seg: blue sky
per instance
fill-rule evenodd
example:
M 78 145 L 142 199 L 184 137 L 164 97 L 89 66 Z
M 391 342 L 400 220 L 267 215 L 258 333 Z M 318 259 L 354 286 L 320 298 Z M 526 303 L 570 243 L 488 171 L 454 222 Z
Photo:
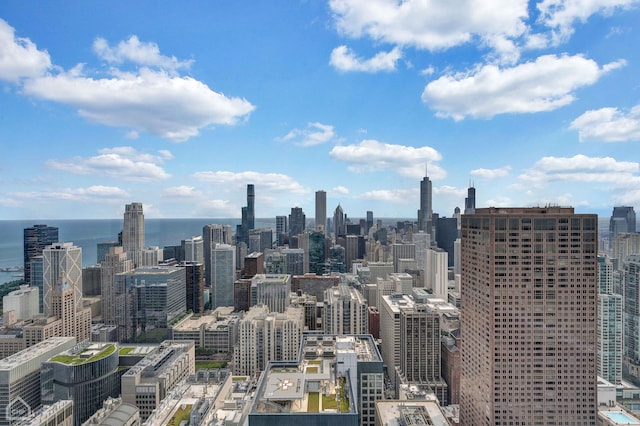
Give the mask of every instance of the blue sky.
M 609 215 L 614 205 L 640 206 L 640 0 L 462 0 L 455 2 L 429 0 L 233 1 L 63 1 L 29 2 L 9 0 L 0 3 L 0 219 L 119 218 L 127 202 L 143 202 L 146 217 L 238 217 L 246 201 L 246 183 L 256 185 L 256 217 L 287 214 L 297 205 L 313 218 L 315 190 L 327 190 L 328 217 L 339 202 L 349 217 L 359 218 L 372 209 L 375 217 L 414 217 L 419 204 L 418 188 L 426 166 L 434 187 L 433 210 L 446 217 L 463 204 L 470 181 L 476 186 L 478 206 L 533 206 L 551 204 L 575 207 L 577 211 Z

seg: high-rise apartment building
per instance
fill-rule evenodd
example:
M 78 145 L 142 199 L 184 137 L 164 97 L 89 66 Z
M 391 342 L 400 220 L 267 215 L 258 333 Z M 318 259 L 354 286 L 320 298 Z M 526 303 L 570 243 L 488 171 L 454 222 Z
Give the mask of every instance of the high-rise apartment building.
M 346 284 L 341 284 L 336 287 L 329 288 L 325 291 L 324 304 L 323 325 L 325 334 L 335 334 L 339 335 L 348 334 L 368 334 L 368 304 L 360 292 L 354 288 Z
M 544 424 L 595 425 L 597 408 L 597 216 L 592 214 L 575 214 L 573 208 L 550 207 L 546 208 L 483 208 L 462 217 L 461 240 L 462 249 L 461 318 L 462 345 L 460 391 L 460 424 L 465 425 L 503 425 Z
M 175 265 L 185 270 L 186 300 L 186 310 L 195 313 L 204 313 L 204 267 L 202 263 L 185 261 Z
M 426 288 L 432 291 L 432 293 L 445 300 L 447 300 L 448 290 L 448 253 L 443 249 L 436 247 L 432 247 L 427 250 L 427 264 L 425 272 L 425 276 Z
M 143 252 L 145 240 L 144 215 L 142 203 L 135 202 L 125 205 L 122 238 L 122 245 L 125 251 L 133 262 L 135 267 L 143 266 Z
M 276 242 L 278 247 L 283 246 L 288 239 L 288 229 L 287 216 L 283 215 L 278 215 L 280 216 L 276 216 Z
M 382 352 L 392 384 L 397 392 L 401 383 L 428 383 L 437 395 L 442 404 L 446 406 L 447 388 L 441 376 L 440 351 L 440 317 L 438 312 L 426 304 L 416 303 L 411 296 L 395 293 L 380 297 L 380 336 L 382 340 Z
M 288 307 L 290 303 L 291 283 L 289 274 L 276 274 L 272 275 L 258 274 L 251 278 L 251 306 L 261 304 L 267 306 L 270 312 L 278 312 L 283 313 Z
M 624 338 L 623 374 L 624 378 L 640 385 L 640 255 L 631 255 L 623 263 L 624 311 L 623 316 Z
M 326 191 L 320 190 L 315 192 L 315 230 L 323 233 L 326 231 L 327 221 L 327 215 L 326 210 L 327 206 L 326 197 Z
M 619 337 L 623 335 L 623 296 L 619 294 L 614 294 L 614 276 L 617 272 L 614 268 L 612 260 L 608 256 L 598 255 L 598 287 L 599 291 L 598 298 L 598 376 L 613 384 L 620 385 L 622 380 L 623 339 Z
M 42 254 L 43 249 L 47 246 L 58 242 L 58 228 L 41 224 L 26 228 L 23 230 L 24 254 L 24 279 L 27 284 L 31 284 L 31 261 L 34 257 Z
M 211 285 L 212 309 L 223 306 L 234 306 L 234 288 L 236 264 L 236 247 L 226 244 L 217 244 L 211 253 Z
M 284 313 L 270 312 L 266 305 L 252 306 L 249 311 L 240 322 L 238 332 L 238 343 L 233 352 L 233 370 L 235 375 L 256 376 L 265 369 L 269 361 L 277 361 L 297 359 L 300 347 L 300 341 L 304 325 L 304 307 L 288 307 Z
M 609 239 L 610 243 L 614 241 L 615 237 L 620 233 L 636 233 L 636 215 L 633 207 L 629 206 L 618 206 L 613 208 L 612 216 L 610 217 L 609 228 Z
M 184 250 L 185 255 L 184 260 L 188 262 L 194 262 L 204 264 L 204 240 L 202 236 L 193 236 L 182 241 L 182 245 Z
M 211 258 L 212 250 L 215 248 L 216 244 L 226 244 L 231 245 L 233 241 L 232 234 L 232 230 L 230 225 L 212 224 L 208 224 L 203 227 L 203 255 L 204 261 L 205 283 L 206 287 L 211 287 L 212 280 L 211 265 Z

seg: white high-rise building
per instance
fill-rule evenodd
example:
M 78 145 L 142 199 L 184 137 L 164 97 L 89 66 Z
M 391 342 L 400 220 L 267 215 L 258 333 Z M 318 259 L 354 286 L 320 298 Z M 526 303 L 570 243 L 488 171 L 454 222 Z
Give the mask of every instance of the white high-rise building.
M 16 320 L 27 320 L 39 314 L 39 289 L 36 287 L 32 287 L 25 285 L 16 290 L 11 292 L 7 295 L 3 297 L 3 312 L 16 311 Z
M 133 262 L 135 267 L 142 266 L 143 257 L 142 253 L 144 248 L 145 236 L 144 220 L 143 207 L 142 203 L 135 202 L 124 206 L 125 207 L 122 236 L 122 242 L 124 250 Z
M 43 251 L 43 288 L 44 292 L 43 296 L 44 312 L 46 316 L 52 316 L 52 292 L 55 286 L 60 286 L 64 280 L 67 285 L 74 288 L 75 294 L 76 309 L 80 309 L 82 305 L 82 248 L 73 245 L 71 242 L 61 242 L 46 247 Z
M 427 269 L 427 251 L 431 245 L 431 236 L 427 233 L 423 231 L 419 231 L 412 235 L 412 240 L 415 245 L 415 256 L 417 268 L 418 270 L 423 272 L 423 279 L 422 287 L 426 286 L 426 278 L 424 275 Z
M 256 296 L 251 298 L 252 305 L 263 304 L 267 306 L 271 312 L 278 312 L 283 313 L 289 305 L 291 289 L 290 275 L 286 274 L 258 274 L 251 278 L 251 293 Z
M 426 284 L 426 288 L 432 291 L 432 293 L 445 300 L 447 300 L 448 288 L 448 253 L 442 249 L 437 247 L 433 247 L 428 250 L 427 255 Z
M 142 250 L 142 259 L 141 264 L 138 264 L 137 267 L 152 267 L 157 265 L 164 260 L 164 256 L 163 249 L 157 246 L 152 246 Z
M 598 322 L 598 366 L 597 370 L 598 376 L 603 378 L 613 384 L 620 385 L 622 380 L 623 339 L 621 337 L 623 334 L 623 296 L 614 294 L 598 294 L 598 314 L 597 318 Z
M 193 236 L 188 238 L 183 241 L 184 254 L 185 256 L 184 261 L 191 262 L 195 262 L 200 264 L 204 264 L 204 240 L 202 236 Z
M 324 297 L 324 305 L 323 324 L 325 334 L 335 334 L 339 335 L 348 334 L 368 334 L 368 304 L 360 292 L 354 288 L 344 284 L 339 285 L 325 290 Z
M 238 341 L 233 354 L 234 360 L 233 367 L 234 375 L 244 375 L 256 377 L 265 369 L 269 361 L 295 360 L 298 356 L 300 347 L 300 341 L 304 327 L 304 307 L 288 307 L 284 313 L 270 312 L 266 305 L 252 306 L 239 324 Z
M 236 247 L 228 244 L 217 244 L 211 253 L 211 277 L 212 309 L 222 306 L 234 306 L 234 288 L 236 264 Z

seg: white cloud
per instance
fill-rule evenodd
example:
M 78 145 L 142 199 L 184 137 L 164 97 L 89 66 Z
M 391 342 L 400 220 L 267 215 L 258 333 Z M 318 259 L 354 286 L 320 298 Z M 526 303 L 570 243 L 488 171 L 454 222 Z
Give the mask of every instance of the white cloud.
M 152 42 L 141 42 L 137 36 L 133 35 L 127 40 L 120 41 L 117 46 L 111 47 L 104 38 L 97 38 L 93 44 L 93 50 L 100 58 L 110 63 L 121 64 L 128 61 L 137 64 L 145 66 L 152 66 L 167 70 L 176 70 L 182 68 L 189 68 L 194 60 L 179 61 L 175 56 L 168 57 L 161 54 L 158 45 Z
M 181 198 L 179 199 L 198 197 L 202 194 L 194 188 L 196 187 L 185 185 L 180 185 L 182 186 L 177 186 L 165 188 L 162 192 L 162 197 L 173 198 Z
M 397 204 L 415 204 L 417 198 L 419 200 L 419 191 L 416 187 L 411 189 L 389 189 L 373 190 L 364 193 L 359 197 L 368 200 L 385 202 Z
M 227 171 L 206 171 L 194 173 L 192 177 L 199 181 L 203 182 L 212 183 L 224 186 L 226 190 L 232 190 L 236 192 L 238 188 L 244 188 L 249 183 L 255 183 L 256 190 L 264 188 L 265 190 L 282 191 L 295 194 L 307 194 L 309 190 L 305 188 L 293 178 L 284 174 L 274 173 L 263 173 L 251 171 L 239 172 L 238 173 Z
M 75 157 L 63 160 L 49 160 L 45 163 L 49 168 L 82 175 L 102 175 L 112 178 L 133 181 L 153 181 L 166 179 L 171 176 L 158 165 L 172 156 L 168 151 L 161 151 L 159 156 L 140 152 L 131 147 L 117 147 L 115 148 L 106 148 L 99 151 L 99 155 L 87 158 Z
M 120 72 L 110 78 L 94 78 L 83 76 L 80 67 L 70 71 L 25 81 L 24 92 L 42 99 L 59 102 L 77 108 L 80 115 L 91 121 L 110 126 L 130 128 L 136 131 L 145 131 L 176 142 L 184 141 L 198 134 L 200 128 L 216 124 L 233 125 L 252 111 L 255 107 L 245 99 L 228 97 L 212 90 L 205 84 L 190 77 L 172 76 L 165 72 L 143 69 L 135 73 Z
M 441 154 L 430 146 L 415 147 L 382 143 L 376 140 L 363 140 L 359 144 L 335 146 L 330 152 L 330 158 L 349 164 L 349 170 L 356 172 L 364 172 L 390 170 L 405 176 L 414 178 L 424 176 L 426 163 L 428 163 L 428 175 L 434 179 L 440 179 L 446 177 L 446 173 L 442 168 L 432 163 L 441 160 Z
M 48 52 L 39 50 L 33 42 L 26 38 L 16 37 L 14 28 L 9 25 L 6 21 L 0 19 L 0 80 L 4 80 L 14 82 L 26 77 L 35 77 L 41 75 L 52 66 Z
M 499 48 L 504 39 L 519 37 L 527 30 L 524 21 L 528 17 L 527 0 L 496 0 L 489 2 L 482 0 L 462 0 L 455 2 L 446 2 L 434 0 L 407 0 L 400 2 L 393 0 L 331 0 L 330 4 L 339 33 L 354 38 L 368 37 L 373 40 L 403 46 L 411 46 L 432 51 L 442 50 L 467 43 L 478 37 L 488 45 Z
M 307 147 L 326 143 L 330 141 L 335 140 L 336 136 L 333 126 L 324 124 L 317 122 L 311 122 L 303 129 L 293 129 L 287 135 L 275 139 L 279 141 L 285 141 L 294 143 L 296 145 Z
M 439 117 L 451 117 L 458 121 L 468 116 L 475 118 L 490 118 L 498 114 L 511 113 L 529 113 L 553 110 L 571 103 L 575 98 L 574 92 L 581 87 L 593 84 L 603 75 L 609 71 L 624 65 L 624 61 L 614 62 L 601 67 L 594 61 L 580 55 L 568 56 L 545 55 L 538 58 L 533 62 L 528 62 L 509 68 L 500 68 L 494 65 L 484 65 L 470 72 L 446 75 L 427 84 L 422 95 L 422 100 L 438 113 Z
M 626 9 L 640 4 L 639 0 L 544 0 L 536 4 L 536 6 L 540 13 L 539 22 L 552 29 L 551 43 L 558 44 L 567 40 L 574 32 L 573 26 L 577 21 L 585 23 L 589 17 L 595 14 L 611 14 L 617 9 Z
M 577 118 L 571 123 L 570 128 L 579 132 L 579 137 L 580 141 L 588 141 L 621 142 L 623 141 L 640 140 L 640 105 L 636 105 L 627 114 L 616 108 L 603 108 L 596 110 L 587 111 Z
M 507 176 L 511 170 L 511 166 L 504 166 L 504 167 L 493 169 L 484 169 L 486 168 L 475 169 L 470 172 L 471 175 L 481 178 L 488 179 L 493 179 Z
M 96 185 L 83 188 L 74 188 L 52 189 L 39 192 L 35 191 L 31 192 L 15 192 L 6 194 L 9 200 L 12 200 L 15 206 L 24 205 L 23 203 L 32 200 L 49 201 L 47 200 L 56 201 L 93 202 L 120 202 L 130 196 L 127 191 L 117 187 Z
M 637 181 L 640 170 L 640 163 L 636 162 L 618 161 L 610 157 L 589 157 L 580 154 L 572 157 L 544 157 L 535 163 L 533 167 L 519 176 L 520 180 L 527 184 L 536 187 L 543 187 L 552 182 L 608 183 L 618 187 L 622 182 Z
M 346 187 L 342 186 L 336 186 L 331 191 L 333 194 L 338 195 L 348 195 L 350 191 Z
M 330 60 L 330 64 L 339 71 L 348 72 L 368 72 L 370 73 L 395 71 L 397 62 L 402 56 L 402 52 L 400 48 L 396 46 L 390 52 L 378 52 L 371 58 L 367 59 L 363 59 L 357 56 L 351 49 L 344 45 L 342 45 L 332 50 Z
M 442 185 L 444 186 L 433 187 L 433 195 L 448 197 L 454 197 L 461 200 L 467 195 L 467 190 L 463 188 L 458 188 L 446 185 Z

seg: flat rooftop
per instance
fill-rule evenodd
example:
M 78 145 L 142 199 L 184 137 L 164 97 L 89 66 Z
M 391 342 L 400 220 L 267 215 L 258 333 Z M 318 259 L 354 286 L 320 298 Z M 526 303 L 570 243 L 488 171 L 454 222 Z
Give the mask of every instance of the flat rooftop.
M 51 351 L 66 344 L 75 344 L 75 337 L 52 337 L 48 339 L 14 354 L 6 358 L 0 360 L 0 370 L 10 370 L 24 363 L 28 360 L 44 356 Z M 62 352 L 64 348 L 59 351 Z
M 263 373 L 259 386 L 254 397 L 253 413 L 274 414 L 320 414 L 353 413 L 357 404 L 353 393 L 346 384 L 346 378 L 335 376 L 330 360 L 322 360 L 315 363 L 306 361 L 302 364 L 282 362 L 269 364 L 269 368 Z
M 402 426 L 406 425 L 417 426 L 449 426 L 450 423 L 447 421 L 441 409 L 436 401 L 378 401 L 376 404 L 376 410 L 382 424 L 389 426 Z
M 113 343 L 94 343 L 77 352 L 73 352 L 73 350 L 68 350 L 51 358 L 48 362 L 57 362 L 68 365 L 78 365 L 99 360 L 104 358 L 114 353 L 117 349 L 117 345 Z

